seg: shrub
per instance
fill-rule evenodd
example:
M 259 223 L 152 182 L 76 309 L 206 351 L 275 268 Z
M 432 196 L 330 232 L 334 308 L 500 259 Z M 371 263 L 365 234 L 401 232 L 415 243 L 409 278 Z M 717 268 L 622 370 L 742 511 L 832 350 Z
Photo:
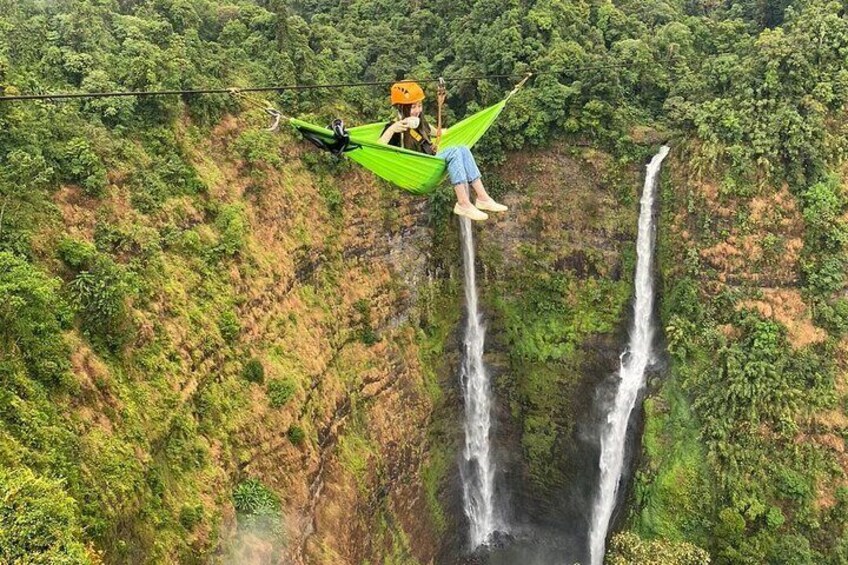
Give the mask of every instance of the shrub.
M 844 262 L 841 256 L 825 254 L 816 260 L 802 262 L 802 269 L 807 287 L 816 295 L 821 296 L 829 296 L 835 292 L 842 290 L 845 282 L 844 266 Z
M 354 304 L 354 309 L 358 312 L 360 320 L 359 325 L 358 336 L 361 342 L 369 346 L 378 342 L 379 338 L 373 328 L 371 317 L 370 304 L 367 299 L 359 299 Z
M 97 249 L 93 244 L 86 241 L 70 238 L 65 238 L 59 243 L 58 250 L 59 257 L 70 267 L 74 269 L 79 270 L 87 267 L 97 254 Z
M 287 435 L 292 444 L 299 446 L 304 442 L 305 436 L 305 432 L 301 426 L 297 425 L 291 425 L 288 430 Z
M 69 286 L 74 305 L 80 316 L 84 332 L 98 345 L 104 345 L 113 351 L 120 349 L 128 340 L 131 334 L 130 316 L 127 302 L 133 291 L 127 274 L 122 267 L 106 256 L 99 256 L 90 269 L 79 273 Z
M 264 382 L 264 367 L 259 359 L 253 357 L 245 365 L 243 369 L 243 377 L 249 382 L 261 384 Z
M 238 205 L 223 206 L 214 222 L 219 233 L 219 240 L 218 244 L 215 248 L 215 252 L 219 255 L 230 256 L 235 256 L 242 250 L 246 242 L 248 227 L 247 220 L 244 215 L 244 208 Z
M 88 141 L 82 138 L 74 138 L 65 145 L 60 152 L 61 166 L 60 171 L 66 181 L 79 183 L 87 194 L 94 196 L 101 196 L 107 183 L 106 169 L 100 158 L 92 149 Z
M 676 542 L 662 539 L 656 540 L 646 540 L 641 538 L 633 532 L 623 532 L 613 536 L 607 558 L 608 562 L 612 565 L 626 565 L 642 563 L 649 563 L 657 565 L 707 565 L 711 562 L 709 554 L 702 549 L 692 544 L 684 542 Z
M 279 509 L 279 500 L 277 496 L 257 479 L 250 478 L 238 484 L 233 493 L 233 500 L 236 511 L 241 514 L 260 514 Z
M 250 478 L 238 484 L 233 493 L 233 500 L 239 521 L 239 527 L 247 529 L 253 533 L 264 534 L 272 534 L 279 537 L 282 533 L 282 522 L 280 512 L 280 501 L 276 494 L 269 489 L 257 479 Z
M 186 505 L 181 508 L 179 516 L 179 521 L 187 530 L 191 530 L 204 519 L 204 510 L 203 505 L 192 506 Z
M 268 390 L 267 390 L 271 406 L 274 408 L 278 408 L 286 404 L 293 396 L 296 390 L 296 385 L 291 379 L 278 379 L 268 382 Z
M 78 511 L 75 500 L 68 495 L 57 481 L 36 476 L 27 468 L 11 470 L 0 467 L 0 499 L 3 503 L 0 507 L 0 563 L 44 563 L 87 564 L 91 563 L 84 547 L 78 540 L 82 538 L 82 530 L 77 521 Z
M 833 176 L 814 185 L 804 192 L 802 199 L 803 205 L 803 214 L 807 227 L 807 238 L 817 250 L 840 251 L 848 240 L 848 234 L 845 223 L 840 219 L 845 208 L 845 201 L 840 181 L 837 176 Z
M 325 177 L 320 177 L 318 183 L 319 193 L 325 201 L 328 210 L 331 215 L 336 216 L 343 211 L 343 196 L 337 185 L 329 179 Z
M 830 303 L 822 301 L 815 305 L 814 320 L 816 324 L 825 329 L 834 336 L 841 336 L 848 332 L 848 301 L 844 298 L 839 298 Z
M 241 328 L 236 313 L 231 310 L 227 310 L 222 312 L 218 322 L 219 331 L 226 342 L 232 342 L 237 338 Z
M 272 133 L 264 131 L 253 130 L 249 130 L 240 134 L 238 138 L 234 143 L 234 147 L 239 157 L 252 167 L 256 168 L 264 166 L 278 167 L 282 165 L 277 137 Z
M 68 320 L 69 314 L 67 307 L 57 293 L 61 281 L 50 278 L 24 260 L 6 252 L 0 252 L 0 349 L 1 355 L 16 354 L 22 358 L 31 376 L 45 383 L 58 384 L 67 376 L 69 367 L 68 350 L 61 335 L 62 327 Z

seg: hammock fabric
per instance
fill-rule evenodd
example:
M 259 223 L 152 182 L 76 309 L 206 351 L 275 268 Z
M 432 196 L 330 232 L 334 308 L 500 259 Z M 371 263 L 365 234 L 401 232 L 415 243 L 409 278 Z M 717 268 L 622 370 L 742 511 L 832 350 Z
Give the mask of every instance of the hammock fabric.
M 337 154 L 342 153 L 382 178 L 413 194 L 422 195 L 430 193 L 442 180 L 447 172 L 445 160 L 434 156 L 380 143 L 379 139 L 387 122 L 378 122 L 343 130 L 339 121 L 335 122 L 333 129 L 317 126 L 291 117 L 289 122 L 306 137 L 318 145 Z M 463 145 L 472 147 L 490 127 L 501 112 L 512 93 L 507 98 L 466 118 L 452 126 L 442 135 L 440 149 Z

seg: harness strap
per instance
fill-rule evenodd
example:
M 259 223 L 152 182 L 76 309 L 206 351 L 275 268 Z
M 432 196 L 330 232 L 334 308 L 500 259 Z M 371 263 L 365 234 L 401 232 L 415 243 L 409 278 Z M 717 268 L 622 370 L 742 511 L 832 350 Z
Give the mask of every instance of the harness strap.
M 317 134 L 310 132 L 302 132 L 303 136 L 319 148 L 329 151 L 334 155 L 339 156 L 344 153 L 358 148 L 359 145 L 351 144 L 349 134 L 345 128 L 342 120 L 336 119 L 328 127 L 332 132 L 334 141 L 330 142 Z

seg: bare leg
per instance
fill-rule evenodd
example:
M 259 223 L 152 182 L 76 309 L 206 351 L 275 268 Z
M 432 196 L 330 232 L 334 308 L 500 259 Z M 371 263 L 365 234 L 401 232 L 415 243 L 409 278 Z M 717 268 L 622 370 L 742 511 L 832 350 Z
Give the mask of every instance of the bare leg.
M 471 206 L 468 192 L 467 185 L 461 183 L 454 186 L 457 198 L 459 205 L 463 207 L 467 207 Z
M 490 201 L 491 199 L 485 189 L 481 178 L 478 178 L 471 183 L 471 185 L 474 189 L 478 200 L 486 202 Z
M 477 196 L 475 206 L 476 207 L 481 210 L 496 212 L 504 212 L 508 210 L 508 207 L 495 201 L 486 191 L 480 178 L 475 179 L 471 184 Z

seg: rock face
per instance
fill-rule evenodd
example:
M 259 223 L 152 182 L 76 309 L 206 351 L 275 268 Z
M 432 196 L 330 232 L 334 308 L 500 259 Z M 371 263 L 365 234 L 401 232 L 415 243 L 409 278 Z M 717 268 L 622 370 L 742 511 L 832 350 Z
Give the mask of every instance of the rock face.
M 56 403 L 70 415 L 66 425 L 85 447 L 77 456 L 79 467 L 95 469 L 68 482 L 68 493 L 86 502 L 80 520 L 106 524 L 88 539 L 108 563 L 218 561 L 233 563 L 357 564 L 364 563 L 451 563 L 468 555 L 456 459 L 462 439 L 457 334 L 462 314 L 457 226 L 443 201 L 411 197 L 343 161 L 336 161 L 289 137 L 258 134 L 240 121 L 226 118 L 208 137 L 177 136 L 202 190 L 139 207 L 138 188 L 116 173 L 104 197 L 92 200 L 70 185 L 54 193 L 57 221 L 44 225 L 34 240 L 47 267 L 69 279 L 76 275 L 58 263 L 51 243 L 68 235 L 106 255 L 118 271 L 132 272 L 140 290 L 127 298 L 127 339 L 109 354 L 77 328 L 70 331 L 71 361 L 79 394 Z M 486 171 L 493 193 L 504 189 L 511 212 L 477 227 L 479 286 L 491 327 L 488 358 L 497 391 L 503 498 L 519 523 L 539 508 L 544 521 L 563 519 L 564 484 L 583 484 L 590 458 L 574 445 L 591 390 L 617 353 L 616 331 L 629 296 L 627 245 L 635 222 L 631 202 L 636 186 L 600 152 L 568 154 L 554 150 L 513 156 L 504 168 Z M 280 510 L 264 529 L 253 514 L 260 503 Z
M 512 155 L 506 164 L 487 175 L 492 190 L 511 208 L 507 214 L 490 214 L 490 220 L 476 228 L 479 242 L 478 288 L 482 296 L 487 325 L 486 362 L 495 385 L 497 401 L 495 421 L 496 498 L 512 527 L 508 541 L 483 554 L 477 553 L 468 562 L 492 563 L 584 561 L 585 540 L 597 466 L 596 401 L 603 382 L 617 368 L 629 311 L 640 173 L 636 165 L 620 166 L 598 151 L 562 147 Z M 439 563 L 452 563 L 445 555 Z
M 428 335 L 438 320 L 456 321 L 457 302 L 442 310 L 439 302 L 452 291 L 433 274 L 427 198 L 415 198 L 377 181 L 372 175 L 319 153 L 287 135 L 257 134 L 242 122 L 227 118 L 207 138 L 184 140 L 187 159 L 205 188 L 201 194 L 169 199 L 153 211 L 136 211 L 132 194 L 117 176 L 104 199 L 83 198 L 76 187 L 65 187 L 54 195 L 59 218 L 40 233 L 45 257 L 50 257 L 49 241 L 68 235 L 92 243 L 105 232 L 128 243 L 108 250 L 122 267 L 137 269 L 145 290 L 129 305 L 134 338 L 114 357 L 92 349 L 78 331 L 73 331 L 71 363 L 81 392 L 67 409 L 77 420 L 75 433 L 118 443 L 137 458 L 135 494 L 109 509 L 108 519 L 118 525 L 93 540 L 108 563 L 205 561 L 214 558 L 233 563 L 293 563 L 432 562 L 447 521 L 436 496 L 448 463 L 444 458 L 434 463 L 429 441 L 430 425 L 443 386 L 437 382 L 442 356 L 427 349 L 435 343 L 441 352 L 443 334 Z M 281 511 L 264 532 L 250 514 L 256 502 L 233 496 L 239 485 L 260 485 Z M 112 496 L 97 483 L 106 477 L 94 473 L 71 487 Z M 153 261 L 137 252 L 142 236 L 158 242 Z M 268 161 L 247 154 L 245 146 L 272 147 Z
M 636 489 L 627 523 L 633 531 L 619 540 L 619 559 L 644 543 L 632 534 L 662 541 L 670 549 L 683 540 L 708 550 L 715 562 L 741 555 L 751 561 L 836 563 L 842 561 L 846 514 L 832 493 L 842 492 L 848 472 L 843 441 L 832 440 L 845 434 L 846 367 L 843 317 L 835 313 L 842 305 L 844 282 L 841 266 L 835 279 L 830 277 L 827 264 L 832 252 L 844 255 L 843 242 L 830 249 L 821 242 L 844 229 L 844 169 L 816 182 L 791 186 L 754 176 L 735 175 L 722 165 L 697 168 L 698 144 L 692 143 L 672 150 L 662 194 L 662 216 L 659 226 L 659 267 L 663 282 L 661 313 L 669 354 L 669 366 L 645 402 L 646 420 Z M 744 532 L 739 538 L 717 533 L 734 519 Z M 804 486 L 795 494 L 782 486 L 785 476 L 799 477 Z M 768 514 L 781 525 L 779 532 L 757 516 Z M 833 203 L 832 212 L 825 213 L 822 201 Z M 745 491 L 745 503 L 733 497 Z
M 286 494 L 289 529 L 286 559 L 294 563 L 427 562 L 458 563 L 468 554 L 455 459 L 462 437 L 454 335 L 462 300 L 438 276 L 428 248 L 438 245 L 439 273 L 452 273 L 458 265 L 459 247 L 452 215 L 435 233 L 427 226 L 428 203 L 376 185 L 370 175 L 356 169 L 320 180 L 343 188 L 344 210 L 341 221 L 328 216 L 319 224 L 338 222 L 291 267 L 297 281 L 271 310 L 247 315 L 279 319 L 287 309 L 296 313 L 297 323 L 263 339 L 268 343 L 288 343 L 291 357 L 309 363 L 295 412 L 278 414 L 258 408 L 241 429 L 240 445 L 257 446 L 239 472 L 260 476 Z M 504 168 L 489 171 L 490 186 L 510 188 L 504 196 L 512 211 L 475 227 L 480 242 L 479 287 L 485 299 L 492 332 L 487 359 L 498 390 L 498 439 L 502 473 L 499 493 L 517 524 L 561 523 L 581 516 L 579 497 L 590 494 L 595 449 L 585 436 L 591 428 L 593 389 L 615 367 L 630 294 L 628 251 L 635 225 L 638 178 L 630 168 L 617 171 L 603 153 L 548 150 L 512 157 Z M 437 357 L 425 356 L 418 326 L 433 326 L 433 318 L 445 320 Z M 334 280 L 331 312 L 307 301 L 301 289 Z M 315 440 L 297 448 L 280 436 L 292 421 L 300 422 Z M 568 542 L 553 541 L 579 555 L 579 524 L 567 530 Z M 539 330 L 548 341 L 521 351 Z M 273 205 L 256 202 L 257 214 L 273 214 Z M 251 292 L 261 296 L 275 290 L 250 284 Z M 556 306 L 549 317 L 541 300 L 551 300 Z
M 428 250 L 433 236 L 426 222 L 426 199 L 411 198 L 391 188 L 380 186 L 367 174 L 354 169 L 339 176 L 319 175 L 302 177 L 325 186 L 297 185 L 290 198 L 300 200 L 301 211 L 308 216 L 324 206 L 321 193 L 337 189 L 341 203 L 328 213 L 318 213 L 304 222 L 309 232 L 295 248 L 287 248 L 289 233 L 297 228 L 297 217 L 286 230 L 274 220 L 296 205 L 273 191 L 258 196 L 251 212 L 264 250 L 282 260 L 268 263 L 272 276 L 248 275 L 241 283 L 247 298 L 239 317 L 251 320 L 256 347 L 275 364 L 298 373 L 300 390 L 291 404 L 280 410 L 270 409 L 261 394 L 257 394 L 237 433 L 241 454 L 238 474 L 259 477 L 284 495 L 287 546 L 279 558 L 290 563 L 342 563 L 381 562 L 390 556 L 427 563 L 431 561 L 439 540 L 431 520 L 421 475 L 428 458 L 427 429 L 434 408 L 417 351 L 418 291 L 428 285 Z M 296 447 L 285 435 L 292 423 L 303 427 L 309 440 Z

